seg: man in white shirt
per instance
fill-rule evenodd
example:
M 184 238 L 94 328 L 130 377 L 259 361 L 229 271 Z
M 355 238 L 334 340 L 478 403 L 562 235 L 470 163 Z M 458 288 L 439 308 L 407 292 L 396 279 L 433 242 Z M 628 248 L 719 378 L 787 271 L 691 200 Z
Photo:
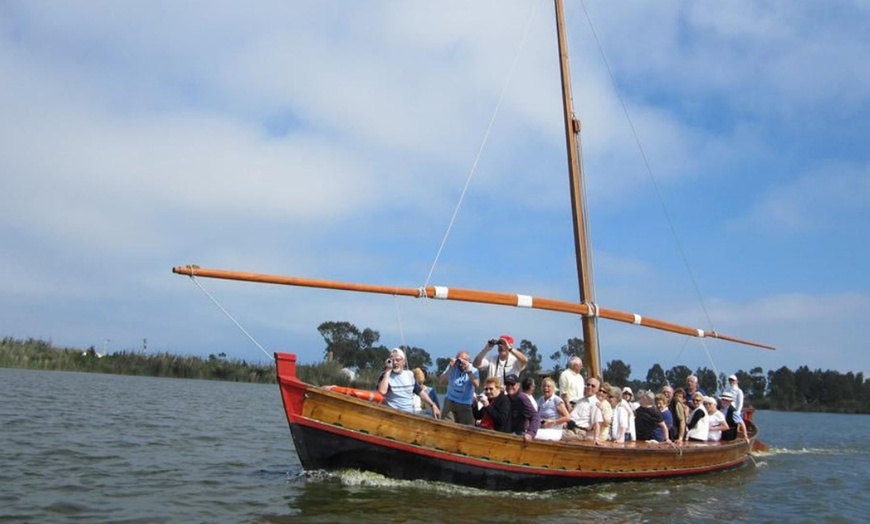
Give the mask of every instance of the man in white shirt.
M 578 438 L 595 440 L 596 444 L 599 440 L 600 426 L 603 421 L 603 416 L 598 405 L 597 393 L 599 386 L 597 378 L 590 378 L 585 385 L 585 395 L 577 401 L 570 414 L 570 419 L 568 423 L 568 429 L 563 431 L 563 435 L 569 440 Z
M 559 389 L 560 395 L 568 408 L 570 410 L 578 400 L 585 396 L 584 392 L 585 386 L 584 379 L 580 372 L 583 366 L 582 360 L 577 356 L 573 356 L 569 361 L 568 366 L 559 376 Z
M 525 367 L 529 358 L 513 346 L 514 341 L 513 337 L 506 335 L 502 335 L 497 339 L 490 339 L 485 346 L 476 357 L 473 362 L 473 366 L 478 369 L 486 369 L 488 373 L 487 377 L 499 377 L 504 385 L 507 376 L 513 374 L 519 376 L 521 372 Z M 498 352 L 495 358 L 486 357 L 487 353 L 494 347 L 497 347 Z
M 736 375 L 733 374 L 728 377 L 730 387 L 728 391 L 731 393 L 734 410 L 740 415 L 742 412 L 744 401 L 744 393 L 738 385 L 738 380 Z

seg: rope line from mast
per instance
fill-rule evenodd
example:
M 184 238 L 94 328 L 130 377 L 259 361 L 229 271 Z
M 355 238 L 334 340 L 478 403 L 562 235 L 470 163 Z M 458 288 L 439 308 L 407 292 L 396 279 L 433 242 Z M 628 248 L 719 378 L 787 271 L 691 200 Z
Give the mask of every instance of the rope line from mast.
M 243 334 L 265 354 L 270 360 L 274 360 L 274 356 L 268 353 L 263 347 L 220 303 L 215 299 L 211 293 L 203 287 L 192 272 L 189 276 L 190 280 L 211 300 L 213 304 L 217 307 L 241 330 Z
M 604 64 L 615 93 L 625 116 L 642 160 L 645 169 L 653 186 L 654 192 L 660 205 L 673 238 L 678 252 L 691 282 L 692 286 L 711 331 L 713 331 L 714 324 L 705 303 L 698 283 L 678 234 L 672 217 L 664 200 L 662 193 L 626 104 L 618 85 L 612 68 L 591 19 L 585 0 L 581 0 L 580 3 L 591 32 Z M 715 364 L 705 344 L 704 349 L 712 366 L 715 368 Z
M 520 55 L 525 46 L 534 19 L 537 12 L 534 8 L 534 3 L 532 3 L 529 10 L 529 14 L 521 41 L 518 47 L 504 84 L 476 155 L 464 186 L 442 239 L 424 283 L 423 288 L 428 286 L 457 217 L 472 179 L 476 173 L 479 162 L 490 135 L 506 94 L 515 72 Z

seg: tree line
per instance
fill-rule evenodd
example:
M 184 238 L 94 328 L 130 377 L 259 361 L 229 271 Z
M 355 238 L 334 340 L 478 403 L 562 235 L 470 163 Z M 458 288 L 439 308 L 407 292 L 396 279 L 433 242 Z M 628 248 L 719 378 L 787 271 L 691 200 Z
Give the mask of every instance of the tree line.
M 42 370 L 92 372 L 126 375 L 206 379 L 242 382 L 276 383 L 274 366 L 247 363 L 243 360 L 227 359 L 225 354 L 211 355 L 207 358 L 174 355 L 164 352 L 149 354 L 133 351 L 122 351 L 106 355 L 99 354 L 93 346 L 85 350 L 73 348 L 57 348 L 49 341 L 34 339 L 20 340 L 5 336 L 0 342 L 0 367 Z
M 0 342 L 0 367 L 89 372 L 266 383 L 276 383 L 274 364 L 249 363 L 244 360 L 228 359 L 224 353 L 212 354 L 206 358 L 173 355 L 165 352 L 147 354 L 143 351 L 122 351 L 108 355 L 99 355 L 92 346 L 86 350 L 54 347 L 51 342 L 30 338 L 23 341 L 5 336 Z M 793 411 L 825 411 L 855 413 L 870 413 L 870 381 L 861 373 L 815 370 L 801 365 L 795 372 L 784 366 L 767 372 L 760 367 L 735 372 L 748 401 L 757 408 Z M 391 348 L 379 344 L 380 332 L 369 328 L 360 329 L 348 322 L 322 322 L 317 328 L 325 343 L 322 362 L 312 364 L 296 366 L 300 379 L 314 385 L 334 384 L 373 389 Z M 658 362 L 650 368 L 643 379 L 632 379 L 632 367 L 621 360 L 606 361 L 601 378 L 615 386 L 658 391 L 667 383 L 675 387 L 684 386 L 690 373 L 698 377 L 700 387 L 710 394 L 722 391 L 727 376 L 706 367 L 691 369 L 681 364 L 665 370 Z M 540 379 L 544 376 L 558 377 L 573 355 L 583 356 L 583 339 L 572 338 L 548 356 L 553 366 L 544 370 L 542 354 L 533 342 L 523 339 L 517 346 L 530 360 L 522 374 Z M 426 349 L 402 345 L 410 369 L 418 367 L 427 372 L 429 384 L 436 387 L 436 375 L 448 365 L 450 356 L 433 359 Z
M 861 373 L 814 370 L 802 365 L 794 372 L 786 367 L 766 372 L 759 366 L 746 371 L 742 369 L 734 372 L 747 400 L 758 409 L 773 409 L 791 411 L 826 411 L 852 413 L 870 413 L 870 381 Z M 367 328 L 360 330 L 351 323 L 330 321 L 319 324 L 318 329 L 325 342 L 324 357 L 327 362 L 341 363 L 336 369 L 349 366 L 362 372 L 355 380 L 343 379 L 359 387 L 373 387 L 382 363 L 389 355 L 389 348 L 377 344 L 380 336 L 378 331 Z M 606 363 L 601 379 L 619 387 L 630 386 L 633 390 L 650 389 L 657 392 L 666 384 L 676 387 L 685 386 L 688 375 L 698 376 L 699 386 L 710 395 L 723 391 L 727 376 L 703 366 L 693 370 L 681 364 L 666 370 L 658 362 L 648 370 L 644 379 L 631 379 L 632 367 L 621 360 L 613 360 Z M 582 338 L 572 338 L 548 357 L 555 365 L 544 370 L 542 354 L 533 342 L 523 339 L 517 346 L 530 359 L 522 375 L 538 378 L 545 376 L 558 377 L 571 357 L 583 355 L 584 344 Z M 434 377 L 448 365 L 451 355 L 435 359 L 434 364 L 431 355 L 422 348 L 402 346 L 410 368 L 421 367 L 430 378 L 431 385 L 435 385 Z M 471 348 L 472 355 L 477 348 Z

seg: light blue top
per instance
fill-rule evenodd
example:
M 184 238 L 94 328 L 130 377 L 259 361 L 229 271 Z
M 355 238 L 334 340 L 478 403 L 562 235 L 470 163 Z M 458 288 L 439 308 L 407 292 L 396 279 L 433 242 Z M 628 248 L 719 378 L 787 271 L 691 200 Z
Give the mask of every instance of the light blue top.
M 472 379 L 467 372 L 462 370 L 457 364 L 450 371 L 447 386 L 446 399 L 459 404 L 471 405 L 475 394 L 474 385 Z M 474 378 L 479 380 L 479 370 L 468 364 Z
M 385 404 L 395 409 L 408 412 L 413 412 L 413 396 L 417 386 L 413 373 L 409 370 L 404 370 L 400 372 L 390 371 L 389 384 L 387 392 L 385 396 Z

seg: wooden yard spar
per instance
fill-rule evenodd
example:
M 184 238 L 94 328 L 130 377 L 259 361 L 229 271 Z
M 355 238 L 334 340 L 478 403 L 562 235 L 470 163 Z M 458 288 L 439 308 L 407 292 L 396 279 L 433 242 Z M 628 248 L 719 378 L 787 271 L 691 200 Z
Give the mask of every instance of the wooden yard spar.
M 769 345 L 733 337 L 716 332 L 681 325 L 633 313 L 573 302 L 515 294 L 437 286 L 419 288 L 364 284 L 286 276 L 203 268 L 191 265 L 172 268 L 174 273 L 194 277 L 202 277 L 231 280 L 350 291 L 420 298 L 439 299 L 507 306 L 523 307 L 575 314 L 587 317 L 598 317 L 690 336 L 713 338 L 768 349 L 775 349 Z

